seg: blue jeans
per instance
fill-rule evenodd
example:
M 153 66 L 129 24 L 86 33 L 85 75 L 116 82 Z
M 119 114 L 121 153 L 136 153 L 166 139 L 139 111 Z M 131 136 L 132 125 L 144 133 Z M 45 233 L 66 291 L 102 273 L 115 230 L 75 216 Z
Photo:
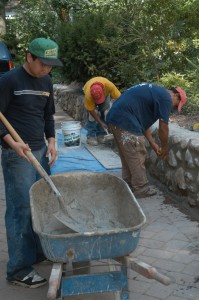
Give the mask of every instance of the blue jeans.
M 15 275 L 19 278 L 22 278 L 34 269 L 32 265 L 38 261 L 45 259 L 38 236 L 37 236 L 32 227 L 30 206 L 29 189 L 40 177 L 35 169 L 26 159 L 19 157 L 15 151 L 11 149 L 2 149 L 2 165 L 5 185 L 6 201 L 6 207 L 5 220 L 7 239 L 9 259 L 7 266 L 7 277 L 8 279 Z M 50 175 L 50 169 L 48 163 L 48 159 L 46 156 L 46 146 L 40 150 L 32 152 L 34 155 L 46 171 Z
M 91 137 L 104 136 L 105 134 L 105 132 L 101 125 L 94 120 L 94 117 L 92 122 L 88 119 L 92 117 L 89 117 L 89 113 L 87 112 L 86 128 L 87 130 L 87 138 Z
M 87 128 L 87 138 L 92 137 L 104 136 L 106 134 L 104 130 L 100 124 L 95 121 L 95 120 L 87 110 L 86 130 Z M 110 108 L 111 99 L 109 93 L 106 97 L 105 101 L 102 104 L 98 105 L 97 104 L 96 111 L 101 115 L 99 116 L 102 121 L 105 122 L 105 111 L 109 110 Z

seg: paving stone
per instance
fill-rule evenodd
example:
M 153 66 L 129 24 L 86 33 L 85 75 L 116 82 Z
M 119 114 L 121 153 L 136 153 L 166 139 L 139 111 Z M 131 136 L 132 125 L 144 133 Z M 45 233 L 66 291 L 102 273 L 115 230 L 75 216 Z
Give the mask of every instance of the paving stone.
M 166 299 L 169 300 L 183 300 L 181 298 L 173 296 L 170 296 Z
M 158 259 L 155 263 L 156 267 L 157 267 L 164 270 L 171 271 L 181 272 L 185 267 L 186 266 L 182 263 L 180 263 L 168 260 L 160 259 Z
M 199 277 L 199 262 L 197 261 L 193 261 L 195 262 L 190 263 L 184 268 L 183 273 L 196 276 L 198 275 Z
M 142 238 L 151 238 L 156 234 L 154 232 L 150 231 L 149 232 L 146 228 L 146 230 L 142 230 L 140 236 Z
M 135 292 L 141 294 L 145 294 L 145 292 L 152 286 L 150 285 L 152 284 L 148 283 L 141 284 L 140 281 L 134 280 L 130 280 L 129 278 L 129 291 L 131 292 Z
M 145 252 L 147 248 L 146 247 L 142 247 L 140 244 L 139 242 L 138 245 L 134 252 L 129 255 L 132 256 L 134 258 L 138 257 L 140 255 Z
M 168 286 L 165 286 L 159 283 L 154 283 L 151 288 L 148 289 L 146 293 L 147 295 L 160 299 L 167 299 L 170 295 L 171 297 L 172 293 L 176 288 L 177 287 L 176 284 L 172 284 Z
M 172 261 L 180 262 L 184 262 L 182 263 L 187 264 L 193 262 L 196 258 L 197 255 L 195 254 L 189 253 L 191 252 L 186 250 L 182 250 L 180 251 L 173 256 L 171 258 Z
M 4 262 L 4 261 L 1 260 L 0 263 L 0 277 L 3 276 L 1 277 L 5 277 L 6 270 L 6 266 Z
M 156 222 L 158 223 L 154 223 L 147 226 L 147 230 L 150 231 L 157 233 L 163 230 L 165 230 L 165 228 L 166 228 L 168 224 L 166 223 Z
M 172 238 L 180 241 L 182 241 L 189 242 L 190 240 L 189 236 L 188 236 L 183 233 L 179 231 L 177 231 L 176 235 Z
M 170 252 L 163 249 L 147 249 L 143 254 L 146 256 L 153 257 L 157 259 L 160 258 L 165 259 L 169 259 L 175 254 L 172 252 Z
M 165 249 L 173 252 L 177 252 L 182 249 L 183 249 L 189 245 L 189 243 L 182 241 L 176 240 L 172 240 L 170 241 L 166 244 Z
M 160 232 L 159 233 L 154 235 L 153 238 L 155 240 L 161 241 L 163 242 L 167 242 L 171 240 L 175 235 L 176 237 L 176 233 L 174 230 L 174 232 L 172 231 L 164 230 Z
M 1 243 L 0 246 L 0 253 L 7 252 L 7 244 L 3 243 Z
M 178 297 L 182 299 L 199 300 L 199 290 L 197 288 L 187 287 L 182 286 L 180 287 L 173 292 L 173 295 Z
M 134 294 L 130 294 L 130 296 L 129 300 L 154 300 L 159 298 L 155 298 L 150 296 L 137 294 L 138 293 L 132 293 Z
M 172 272 L 172 276 L 174 277 L 176 284 L 184 286 L 192 286 L 196 288 L 199 288 L 199 279 L 197 282 L 196 276 L 183 273 L 183 272 L 178 273 L 176 272 Z
M 139 260 L 144 262 L 150 265 L 153 264 L 154 264 L 154 262 L 158 259 L 156 258 L 143 255 L 140 255 L 139 258 Z
M 130 269 L 128 270 L 127 271 L 127 277 L 130 279 L 134 279 L 135 280 L 139 277 L 138 273 Z
M 141 246 L 143 246 L 147 248 L 154 249 L 159 249 L 164 248 L 162 247 L 166 244 L 163 242 L 162 242 L 151 239 L 140 238 L 140 242 L 139 242 Z

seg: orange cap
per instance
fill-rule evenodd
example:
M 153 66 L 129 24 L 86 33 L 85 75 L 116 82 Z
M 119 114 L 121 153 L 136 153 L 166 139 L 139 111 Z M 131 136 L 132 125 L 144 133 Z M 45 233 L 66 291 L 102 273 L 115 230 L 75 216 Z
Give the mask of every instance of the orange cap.
M 186 102 L 187 98 L 185 91 L 179 87 L 174 88 L 177 90 L 180 95 L 181 100 L 180 101 L 178 105 L 178 110 L 180 113 L 180 111 L 182 107 Z
M 105 100 L 105 96 L 103 86 L 104 88 L 103 84 L 96 82 L 97 83 L 93 83 L 90 88 L 90 93 L 96 104 L 100 104 L 104 102 Z

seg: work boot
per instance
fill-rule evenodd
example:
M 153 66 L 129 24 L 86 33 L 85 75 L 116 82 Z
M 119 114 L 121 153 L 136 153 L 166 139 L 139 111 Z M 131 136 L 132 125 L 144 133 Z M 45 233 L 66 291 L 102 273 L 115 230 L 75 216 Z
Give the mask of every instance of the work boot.
M 88 137 L 87 140 L 87 144 L 94 146 L 97 146 L 98 144 L 97 138 L 95 137 Z
M 105 144 L 105 140 L 103 135 L 99 135 L 101 136 L 97 136 L 97 140 L 99 144 Z
M 149 197 L 153 196 L 157 194 L 157 189 L 151 188 L 149 188 L 146 192 L 142 193 L 138 193 L 134 192 L 134 194 L 136 198 L 142 198 Z

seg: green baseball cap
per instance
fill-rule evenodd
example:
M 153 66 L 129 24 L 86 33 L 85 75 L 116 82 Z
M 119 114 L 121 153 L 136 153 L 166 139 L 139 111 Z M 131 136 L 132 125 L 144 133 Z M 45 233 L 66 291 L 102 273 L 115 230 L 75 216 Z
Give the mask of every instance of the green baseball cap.
M 53 67 L 54 66 L 63 66 L 63 64 L 58 58 L 58 46 L 53 40 L 46 38 L 35 38 L 30 44 L 28 48 L 28 51 L 32 54 L 36 56 L 37 56 L 37 58 L 45 64 Z

